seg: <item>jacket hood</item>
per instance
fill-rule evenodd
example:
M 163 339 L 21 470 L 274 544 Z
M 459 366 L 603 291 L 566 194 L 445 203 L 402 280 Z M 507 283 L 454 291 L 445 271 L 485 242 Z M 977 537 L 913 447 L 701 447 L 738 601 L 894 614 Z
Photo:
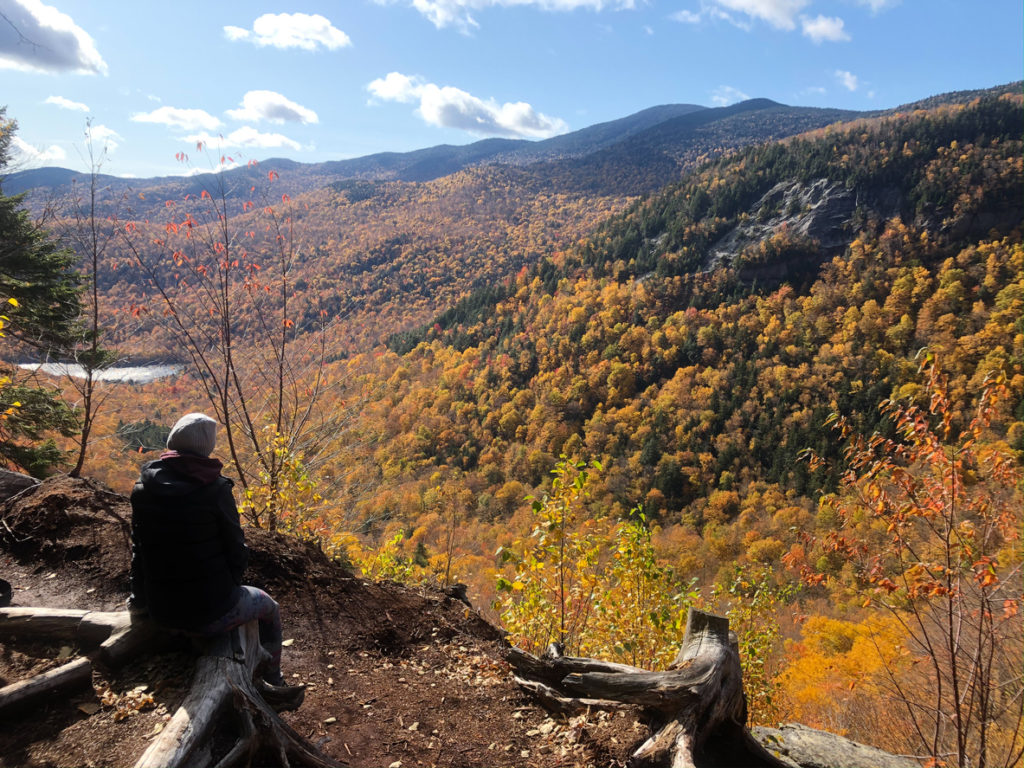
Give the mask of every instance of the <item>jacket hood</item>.
M 195 491 L 197 485 L 206 486 L 216 481 L 221 475 L 223 464 L 217 459 L 173 451 L 166 451 L 159 460 L 147 463 L 142 468 L 139 481 L 148 491 L 159 495 L 172 496 L 184 495 Z

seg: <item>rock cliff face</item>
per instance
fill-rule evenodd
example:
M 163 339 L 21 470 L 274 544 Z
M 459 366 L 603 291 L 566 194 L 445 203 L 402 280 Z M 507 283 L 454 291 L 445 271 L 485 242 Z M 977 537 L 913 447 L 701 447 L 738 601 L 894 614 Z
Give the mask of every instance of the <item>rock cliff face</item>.
M 764 241 L 778 235 L 784 235 L 791 240 L 802 241 L 813 247 L 819 261 L 838 253 L 850 242 L 851 221 L 856 207 L 855 195 L 842 184 L 826 179 L 819 179 L 807 184 L 795 181 L 781 182 L 768 191 L 752 206 L 743 220 L 710 248 L 705 268 L 712 269 L 722 266 L 739 267 L 744 277 L 779 277 L 787 265 L 770 263 L 764 264 L 748 257 Z M 818 264 L 807 264 L 808 269 Z

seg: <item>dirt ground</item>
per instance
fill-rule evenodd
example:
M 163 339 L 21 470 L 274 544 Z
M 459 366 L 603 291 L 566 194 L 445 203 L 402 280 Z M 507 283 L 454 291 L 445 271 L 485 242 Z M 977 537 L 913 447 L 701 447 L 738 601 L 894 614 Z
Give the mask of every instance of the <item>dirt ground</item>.
M 267 590 L 282 605 L 286 642 L 282 665 L 287 678 L 307 685 L 305 704 L 282 718 L 326 754 L 352 767 L 473 766 L 620 766 L 646 733 L 631 717 L 601 713 L 569 719 L 550 719 L 518 689 L 502 656 L 502 633 L 469 607 L 439 590 L 366 582 L 325 558 L 315 547 L 285 536 L 249 529 L 246 536 L 252 552 L 246 582 Z M 14 586 L 12 605 L 105 610 L 120 610 L 126 597 L 129 556 L 128 500 L 90 481 L 59 476 L 0 506 L 0 576 Z M 149 653 L 116 670 L 96 668 L 91 687 L 58 695 L 45 705 L 5 719 L 0 730 L 0 768 L 19 766 L 131 766 L 174 712 L 189 686 L 195 652 L 183 645 L 157 654 Z M 0 687 L 67 662 L 79 649 L 0 638 Z

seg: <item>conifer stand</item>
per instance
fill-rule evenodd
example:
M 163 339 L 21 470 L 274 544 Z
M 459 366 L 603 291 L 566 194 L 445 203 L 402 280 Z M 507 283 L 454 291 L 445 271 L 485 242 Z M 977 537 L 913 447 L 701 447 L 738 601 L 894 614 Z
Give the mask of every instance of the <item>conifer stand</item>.
M 629 757 L 630 768 L 718 768 L 730 765 L 751 768 L 784 768 L 788 765 L 761 746 L 746 727 L 746 708 L 737 643 L 726 619 L 691 608 L 682 646 L 667 672 L 652 672 L 629 666 L 561 655 L 555 646 L 539 658 L 512 647 L 506 656 L 516 672 L 516 681 L 548 709 L 561 715 L 591 710 L 639 709 L 640 718 L 649 725 L 652 735 Z

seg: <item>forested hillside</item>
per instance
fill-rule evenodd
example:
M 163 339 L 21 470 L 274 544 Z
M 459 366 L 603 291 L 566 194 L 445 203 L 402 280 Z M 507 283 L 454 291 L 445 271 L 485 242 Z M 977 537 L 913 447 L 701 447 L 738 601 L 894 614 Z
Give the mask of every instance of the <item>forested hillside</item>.
M 133 221 L 146 235 L 135 240 L 143 258 L 165 284 L 174 282 L 178 270 L 163 242 L 167 227 L 212 225 L 222 214 L 230 219 L 229 241 L 246 248 L 260 268 L 269 268 L 255 254 L 268 250 L 268 230 L 261 213 L 272 206 L 276 216 L 289 221 L 290 277 L 299 330 L 310 330 L 325 313 L 331 322 L 330 340 L 335 358 L 369 349 L 392 334 L 408 332 L 463 300 L 473 302 L 476 289 L 501 294 L 500 282 L 567 249 L 639 195 L 660 188 L 700 162 L 758 143 L 856 118 L 858 113 L 784 106 L 761 98 L 720 109 L 670 105 L 540 142 L 482 141 L 464 148 L 440 147 L 414 153 L 304 166 L 287 160 L 247 166 L 242 158 L 219 158 L 215 146 L 197 150 L 182 168 L 208 169 L 224 162 L 227 172 L 174 179 L 122 180 L 97 176 L 95 212 L 111 233 Z M 28 201 L 39 211 L 44 204 L 72 241 L 92 179 L 44 170 L 11 174 L 3 188 L 16 192 L 36 182 Z M 153 289 L 121 243 L 105 250 L 98 269 L 109 312 L 147 306 Z M 113 336 L 121 350 L 139 359 L 176 357 L 160 325 L 143 315 L 116 324 Z M 618 235 L 623 253 L 637 248 L 644 227 L 650 242 L 663 225 L 641 218 L 633 229 Z M 640 257 L 641 272 L 659 247 L 676 260 L 684 253 L 670 241 L 625 259 Z M 699 199 L 684 214 L 694 221 L 703 217 Z M 827 178 L 821 169 L 806 168 L 802 177 Z M 684 260 L 672 268 L 683 274 L 693 266 Z M 649 215 L 675 217 L 670 208 Z M 782 180 L 790 169 L 772 171 Z
M 854 117 L 858 113 L 789 107 L 761 99 L 713 110 L 680 105 L 650 109 L 631 117 L 541 142 L 481 142 L 465 148 L 441 147 L 408 154 L 306 166 L 277 161 L 231 169 L 242 162 L 223 158 L 230 170 L 222 174 L 128 183 L 99 177 L 96 209 L 111 231 L 131 221 L 145 235 L 134 240 L 140 257 L 164 284 L 176 283 L 179 270 L 165 247 L 167 228 L 190 224 L 210 230 L 222 215 L 232 220 L 227 239 L 255 254 L 272 250 L 263 212 L 272 209 L 281 221 L 287 218 L 294 306 L 305 308 L 295 320 L 300 330 L 310 330 L 324 313 L 332 322 L 330 338 L 334 358 L 369 349 L 392 333 L 408 331 L 477 290 L 489 290 L 524 267 L 532 269 L 551 253 L 563 251 L 638 196 L 674 180 L 699 162 L 748 145 Z M 111 312 L 124 307 L 145 307 L 152 290 L 137 261 L 121 246 L 106 251 L 98 272 Z M 160 326 L 142 315 L 116 331 L 117 345 L 140 358 L 170 345 Z M 36 202 L 57 194 L 54 213 L 66 231 L 77 229 L 70 212 L 81 199 L 90 179 L 78 178 L 71 192 L 40 188 L 32 192 Z M 198 168 L 218 162 L 215 148 L 205 148 L 188 162 Z M 13 190 L 36 172 L 12 175 Z
M 674 156 L 648 151 L 652 131 L 697 125 L 704 112 L 680 114 L 589 156 L 530 165 L 472 167 L 427 182 L 348 178 L 294 196 L 273 186 L 254 203 L 214 192 L 164 204 L 163 217 L 128 219 L 100 271 L 104 310 L 119 321 L 106 342 L 147 359 L 169 356 L 168 325 L 179 316 L 219 323 L 203 352 L 221 354 L 232 336 L 244 379 L 288 389 L 294 422 L 261 412 L 238 432 L 262 433 L 269 458 L 240 487 L 249 520 L 316 540 L 329 555 L 383 579 L 465 581 L 523 645 L 547 644 L 554 626 L 572 650 L 653 666 L 679 637 L 685 605 L 701 605 L 728 614 L 738 630 L 753 717 L 762 722 L 793 716 L 900 752 L 1020 754 L 1021 518 L 1020 467 L 1024 441 L 1024 140 L 1024 98 L 1014 85 L 1001 93 L 940 98 L 919 108 L 831 124 L 772 143 L 712 131 Z M 213 369 L 138 388 L 99 418 L 107 432 L 156 431 L 184 409 L 202 408 L 217 372 Z M 125 487 L 146 447 L 127 439 L 93 446 L 90 462 L 111 482 Z M 969 673 L 982 725 L 946 685 L 949 670 Z M 943 646 L 930 627 L 956 620 L 971 625 L 972 645 Z M 229 314 L 216 291 L 191 290 L 215 272 L 236 303 Z M 632 196 L 661 178 L 663 160 L 675 181 L 646 197 Z M 770 104 L 734 113 L 736 123 L 774 113 Z M 316 371 L 287 381 L 301 367 L 274 363 L 288 357 Z M 956 709 L 955 735 L 936 713 Z
M 970 663 L 962 653 L 994 653 L 985 684 L 1019 690 L 1020 487 L 1017 472 L 1024 443 L 1024 247 L 1022 243 L 1022 100 L 1016 94 L 837 126 L 779 143 L 753 147 L 717 161 L 606 222 L 596 234 L 499 286 L 478 291 L 415 333 L 393 336 L 388 355 L 354 356 L 348 367 L 369 397 L 345 462 L 333 466 L 335 515 L 383 545 L 389 573 L 453 573 L 486 595 L 488 574 L 497 575 L 502 616 L 523 642 L 544 642 L 543 606 L 560 590 L 545 569 L 566 567 L 577 576 L 572 605 L 591 618 L 578 646 L 632 663 L 670 645 L 679 615 L 667 595 L 724 606 L 741 628 L 741 646 L 755 718 L 794 716 L 909 752 L 915 746 L 909 729 L 935 726 L 916 710 L 877 729 L 889 695 L 950 709 L 948 669 Z M 967 595 L 1003 618 L 978 630 L 976 646 L 946 648 L 921 624 L 980 609 L 960 604 Z M 1020 703 L 1000 693 L 986 722 L 1003 755 L 1016 754 L 1022 737 L 1012 724 Z M 647 584 L 642 604 L 654 623 L 623 633 L 633 582 Z M 970 536 L 936 549 L 924 522 L 937 515 L 942 525 Z M 901 467 L 938 474 L 957 500 L 941 499 Z M 926 647 L 935 655 L 937 678 L 913 676 Z M 872 477 L 906 476 L 904 501 Z M 964 727 L 963 745 L 985 740 L 972 722 Z M 924 596 L 957 595 L 943 613 Z M 966 462 L 941 471 L 944 452 Z M 581 516 L 572 523 L 554 513 L 563 506 Z M 565 485 L 549 485 L 553 466 Z M 925 424 L 946 425 L 929 437 Z
M 714 491 L 734 495 L 753 482 L 768 482 L 807 496 L 834 485 L 836 475 L 813 474 L 796 456 L 810 446 L 835 459 L 837 447 L 824 422 L 832 410 L 852 414 L 868 432 L 879 426 L 876 404 L 914 381 L 915 355 L 923 346 L 938 352 L 962 393 L 996 369 L 1019 375 L 1020 242 L 1021 120 L 1018 101 L 1001 99 L 931 113 L 887 118 L 751 149 L 714 164 L 611 221 L 581 247 L 549 257 L 501 293 L 490 289 L 468 299 L 414 336 L 395 337 L 393 369 L 380 376 L 388 412 L 377 469 L 402 464 L 410 480 L 425 467 L 453 467 L 475 474 L 492 496 L 506 483 L 539 484 L 559 454 L 592 456 L 606 464 L 605 501 L 621 511 L 645 501 L 649 512 L 699 520 Z M 400 424 L 416 425 L 415 439 Z

